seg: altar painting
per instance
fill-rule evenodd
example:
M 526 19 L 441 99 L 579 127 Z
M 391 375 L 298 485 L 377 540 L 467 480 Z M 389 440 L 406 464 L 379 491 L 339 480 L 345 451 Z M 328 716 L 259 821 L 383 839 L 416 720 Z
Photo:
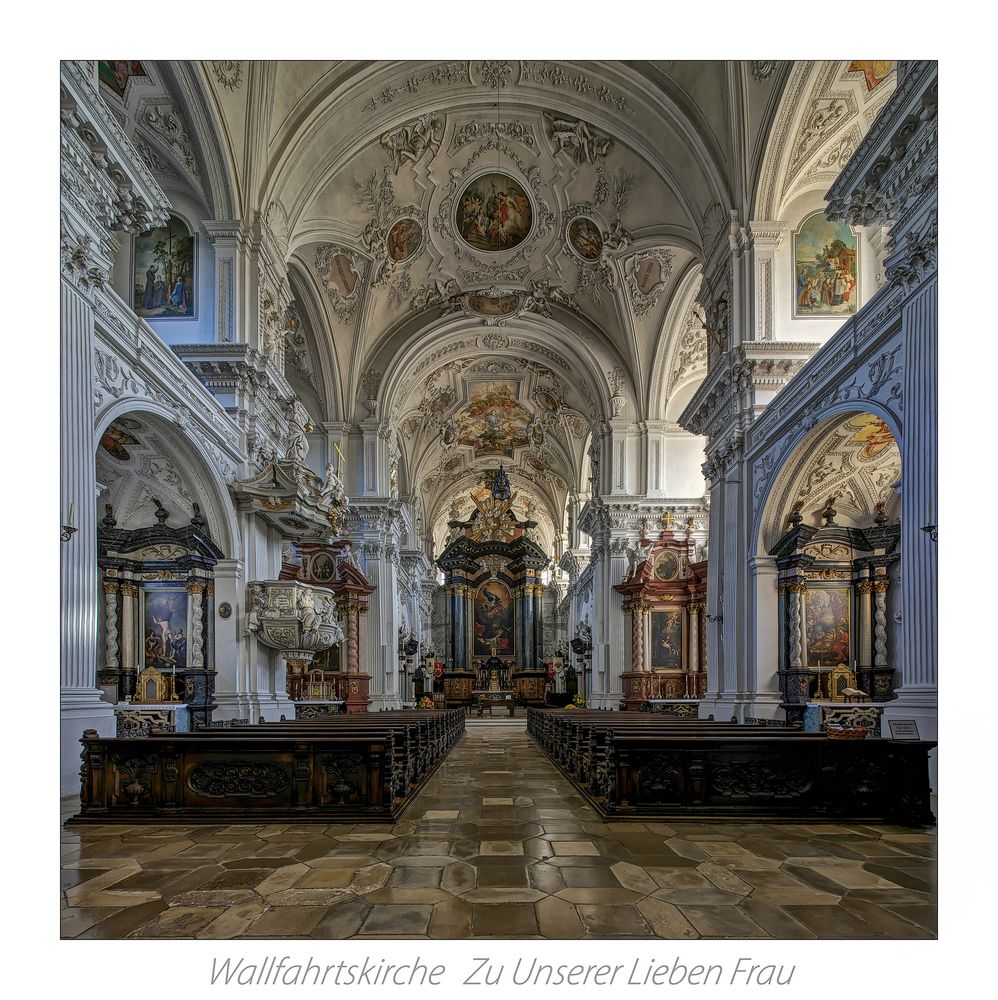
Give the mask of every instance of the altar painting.
M 476 592 L 474 604 L 474 656 L 510 656 L 514 655 L 513 630 L 513 604 L 509 589 L 502 583 L 496 580 L 490 580 L 480 586 Z
M 472 446 L 477 456 L 494 455 L 512 458 L 514 448 L 526 446 L 529 442 L 528 428 L 533 420 L 532 413 L 516 400 L 516 383 L 501 381 L 491 381 L 479 384 L 471 390 L 468 404 L 460 416 L 459 444 Z
M 857 239 L 847 223 L 828 221 L 820 211 L 807 218 L 794 236 L 795 290 L 794 318 L 834 316 L 839 317 L 854 314 L 857 308 Z
M 187 590 L 174 589 L 168 590 L 144 590 L 143 638 L 144 668 L 154 668 L 160 671 L 169 671 L 187 668 Z
M 149 318 L 187 318 L 195 316 L 195 240 L 187 226 L 178 218 L 171 216 L 166 226 L 150 230 L 135 238 L 134 309 L 139 316 Z
M 670 611 L 650 611 L 650 663 L 652 669 L 683 669 L 683 610 L 668 610 Z
M 850 611 L 851 593 L 848 588 L 838 589 L 810 589 L 805 592 L 805 630 L 807 646 L 807 665 L 813 667 L 828 667 L 850 663 Z

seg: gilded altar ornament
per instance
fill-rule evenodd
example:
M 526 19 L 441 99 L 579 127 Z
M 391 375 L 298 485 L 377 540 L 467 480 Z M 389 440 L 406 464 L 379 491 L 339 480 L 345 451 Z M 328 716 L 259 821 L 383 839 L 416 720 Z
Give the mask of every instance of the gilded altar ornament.
M 219 617 L 223 619 L 227 619 L 231 617 L 232 609 L 230 602 L 223 602 L 219 604 L 217 611 Z

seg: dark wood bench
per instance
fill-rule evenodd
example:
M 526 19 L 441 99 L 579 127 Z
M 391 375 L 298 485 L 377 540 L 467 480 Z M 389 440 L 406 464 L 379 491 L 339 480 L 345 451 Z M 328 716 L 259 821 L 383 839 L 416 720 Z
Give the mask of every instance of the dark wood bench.
M 103 738 L 91 730 L 84 733 L 81 775 L 81 811 L 71 822 L 240 822 L 261 818 L 296 822 L 383 821 L 397 818 L 465 731 L 463 710 L 440 712 L 388 712 L 362 716 L 332 716 L 314 720 L 294 720 L 229 729 L 125 739 Z
M 528 713 L 528 733 L 604 817 L 733 818 L 783 819 L 798 818 L 873 821 L 918 825 L 934 823 L 929 801 L 928 752 L 937 745 L 930 741 L 895 742 L 881 739 L 837 740 L 791 728 L 776 728 L 598 712 L 573 712 L 530 709 Z

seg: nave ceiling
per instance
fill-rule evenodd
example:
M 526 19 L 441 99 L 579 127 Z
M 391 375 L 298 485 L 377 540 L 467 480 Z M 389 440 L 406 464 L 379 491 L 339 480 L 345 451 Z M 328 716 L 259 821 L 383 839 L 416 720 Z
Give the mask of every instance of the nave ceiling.
M 894 86 L 889 63 L 448 61 L 436 62 L 249 62 L 152 63 L 119 94 L 117 112 L 152 170 L 174 191 L 184 190 L 216 217 L 253 218 L 285 263 L 300 323 L 288 358 L 315 418 L 330 420 L 389 419 L 406 489 L 420 494 L 428 525 L 444 523 L 453 498 L 501 461 L 557 532 L 567 493 L 586 489 L 589 428 L 607 419 L 674 420 L 706 370 L 705 335 L 696 297 L 701 259 L 730 231 L 732 210 L 743 225 L 758 209 L 776 216 L 796 199 L 828 185 Z M 497 392 L 499 430 L 472 412 L 487 383 Z

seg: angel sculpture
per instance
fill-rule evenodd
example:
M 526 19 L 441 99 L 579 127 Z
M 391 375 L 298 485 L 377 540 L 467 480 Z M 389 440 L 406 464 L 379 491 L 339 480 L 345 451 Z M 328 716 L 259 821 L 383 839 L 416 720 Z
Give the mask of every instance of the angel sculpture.
M 628 569 L 624 580 L 629 580 L 634 577 L 640 565 L 648 558 L 648 554 L 653 544 L 651 540 L 640 539 L 632 545 L 628 546 L 625 552 L 628 562 Z

